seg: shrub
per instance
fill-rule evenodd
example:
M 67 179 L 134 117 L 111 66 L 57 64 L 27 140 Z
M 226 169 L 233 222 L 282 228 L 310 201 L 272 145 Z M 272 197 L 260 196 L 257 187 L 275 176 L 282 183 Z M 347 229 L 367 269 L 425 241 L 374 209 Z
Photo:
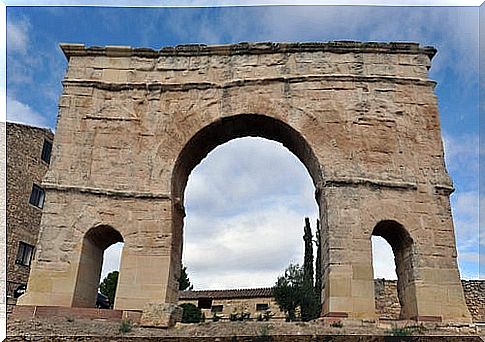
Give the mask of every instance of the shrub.
M 388 331 L 388 333 L 392 336 L 411 336 L 415 334 L 421 334 L 425 333 L 427 329 L 421 324 L 417 326 L 411 326 L 399 327 L 395 326 Z
M 340 321 L 336 321 L 334 322 L 333 322 L 329 325 L 332 327 L 337 328 L 341 328 L 343 327 L 343 323 Z
M 201 310 L 194 305 L 195 304 L 187 303 L 186 303 L 179 305 L 183 308 L 182 323 L 199 323 L 202 321 L 203 317 Z
M 127 333 L 131 331 L 133 326 L 131 321 L 127 320 L 122 320 L 119 329 L 120 333 L 125 334 L 123 333 Z
M 234 312 L 230 314 L 229 319 L 231 321 L 245 321 L 250 320 L 250 312 Z
M 260 327 L 259 336 L 268 336 L 269 334 L 270 327 L 267 325 L 265 324 Z

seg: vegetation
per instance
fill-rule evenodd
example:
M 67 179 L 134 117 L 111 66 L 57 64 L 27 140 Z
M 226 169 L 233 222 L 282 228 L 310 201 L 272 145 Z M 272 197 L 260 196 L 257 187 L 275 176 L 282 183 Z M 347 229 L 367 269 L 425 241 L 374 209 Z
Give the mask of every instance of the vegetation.
M 290 264 L 286 270 L 283 276 L 278 277 L 276 284 L 273 289 L 273 292 L 275 299 L 279 306 L 280 310 L 285 313 L 288 321 L 296 321 L 296 310 L 301 302 L 301 298 L 303 278 L 303 269 L 297 264 Z
M 183 308 L 182 323 L 199 323 L 202 321 L 203 317 L 201 310 L 194 305 L 195 304 L 187 303 L 186 303 L 179 305 Z
M 113 306 L 116 293 L 117 286 L 119 273 L 118 271 L 113 271 L 108 274 L 101 283 L 99 287 L 101 293 L 107 296 L 109 299 L 111 307 Z
M 179 279 L 179 289 L 180 291 L 187 290 L 193 290 L 193 285 L 191 285 L 187 272 L 187 267 L 182 265 L 181 267 L 181 271 Z
M 297 308 L 299 307 L 301 311 L 301 320 L 308 321 L 319 317 L 321 305 L 321 263 L 320 259 L 321 255 L 320 244 L 319 240 L 320 236 L 320 226 L 317 220 L 317 281 L 314 280 L 313 241 L 309 218 L 305 218 L 304 234 L 303 238 L 305 243 L 304 263 L 302 268 L 297 264 L 290 264 L 283 275 L 278 278 L 273 290 L 274 297 L 280 308 L 286 315 L 288 321 L 295 321 Z
M 272 310 L 267 310 L 263 313 L 258 315 L 257 320 L 258 321 L 269 321 L 275 314 L 270 311 Z
M 303 272 L 303 278 L 300 302 L 301 312 L 301 319 L 304 321 L 308 321 L 317 318 L 320 312 L 320 309 L 314 283 L 313 244 L 312 235 L 309 218 L 305 218 L 304 234 L 303 238 L 305 243 Z
M 427 329 L 421 324 L 422 325 L 417 325 L 400 327 L 394 326 L 388 331 L 389 335 L 394 336 L 411 336 L 417 334 L 423 334 L 425 333 Z
M 260 327 L 259 334 L 257 335 L 261 336 L 266 337 L 264 336 L 269 336 L 269 332 L 271 327 L 266 324 L 265 324 Z
M 341 328 L 343 327 L 343 323 L 340 321 L 336 321 L 334 322 L 333 322 L 329 325 L 332 327 L 337 328 Z
M 231 321 L 246 321 L 250 319 L 250 312 L 244 311 L 240 311 L 242 312 L 234 312 L 230 314 L 229 319 Z
M 132 329 L 133 325 L 131 321 L 127 320 L 122 320 L 119 329 L 120 333 L 124 334 L 130 332 Z
M 317 249 L 316 255 L 315 270 L 315 289 L 317 300 L 319 310 L 322 306 L 321 294 L 322 286 L 322 271 L 321 256 L 322 258 L 321 251 L 321 227 L 320 222 L 317 218 L 316 228 L 316 232 L 315 236 L 316 238 L 315 242 Z

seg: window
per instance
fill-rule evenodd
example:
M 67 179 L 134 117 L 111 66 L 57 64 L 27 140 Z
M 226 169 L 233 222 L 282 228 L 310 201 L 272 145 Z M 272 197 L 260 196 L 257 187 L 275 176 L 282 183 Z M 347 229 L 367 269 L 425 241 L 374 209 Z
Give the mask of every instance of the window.
M 19 242 L 19 247 L 16 259 L 16 263 L 22 265 L 26 266 L 30 266 L 32 257 L 33 255 L 34 246 L 27 244 L 23 242 Z
M 212 299 L 210 298 L 200 298 L 198 301 L 198 308 L 203 309 L 211 309 L 212 305 Z
M 46 139 L 44 139 L 44 142 L 41 157 L 42 160 L 49 164 L 50 162 L 52 147 L 52 142 Z
M 268 304 L 264 304 L 260 303 L 261 304 L 256 304 L 256 311 L 267 311 L 269 309 L 269 305 Z
M 43 189 L 35 184 L 33 184 L 32 191 L 30 196 L 29 203 L 39 208 L 43 208 L 45 194 Z
M 219 313 L 223 311 L 223 305 L 213 305 L 211 309 L 211 312 L 215 313 Z

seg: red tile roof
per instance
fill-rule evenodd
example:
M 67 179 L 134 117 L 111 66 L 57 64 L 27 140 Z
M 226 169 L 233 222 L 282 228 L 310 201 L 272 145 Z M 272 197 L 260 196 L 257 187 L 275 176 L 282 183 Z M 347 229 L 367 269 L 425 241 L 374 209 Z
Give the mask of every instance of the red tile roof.
M 179 300 L 187 300 L 191 299 L 193 300 L 201 298 L 224 299 L 247 298 L 269 297 L 273 297 L 272 288 L 252 288 L 248 289 L 241 289 L 219 290 L 209 290 L 187 291 L 179 291 Z

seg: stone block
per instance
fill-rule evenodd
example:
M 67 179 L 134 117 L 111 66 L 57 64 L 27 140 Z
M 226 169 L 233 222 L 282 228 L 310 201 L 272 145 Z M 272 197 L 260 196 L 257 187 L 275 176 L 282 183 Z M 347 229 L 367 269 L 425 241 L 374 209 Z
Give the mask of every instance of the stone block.
M 149 303 L 144 307 L 140 322 L 140 326 L 151 327 L 166 328 L 173 327 L 176 323 L 181 321 L 182 317 L 183 309 L 177 305 L 173 304 L 159 303 Z

